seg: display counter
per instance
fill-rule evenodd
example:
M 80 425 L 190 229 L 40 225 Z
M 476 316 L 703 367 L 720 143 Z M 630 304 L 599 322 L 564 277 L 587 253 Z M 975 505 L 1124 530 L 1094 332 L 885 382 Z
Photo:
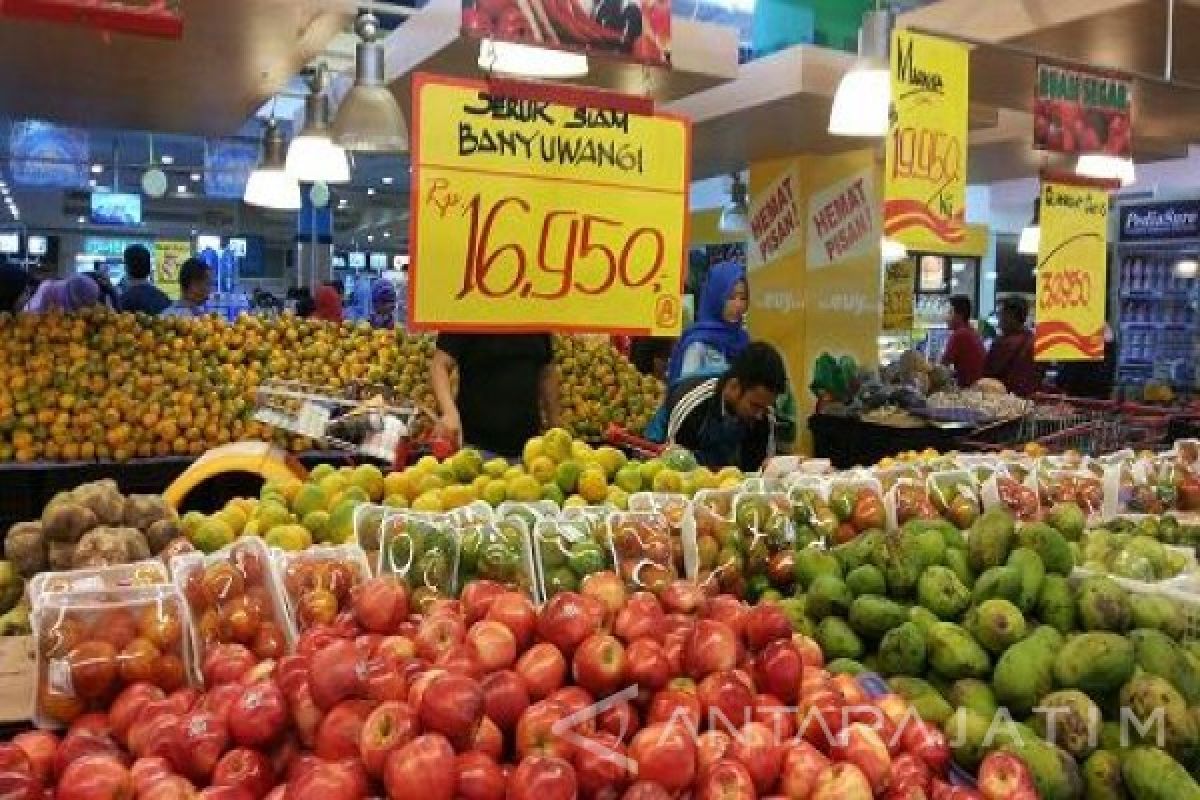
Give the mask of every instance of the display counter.
M 813 439 L 814 457 L 828 459 L 836 469 L 871 466 L 884 458 L 908 451 L 919 451 L 929 448 L 942 452 L 962 448 L 961 442 L 969 438 L 974 428 L 960 425 L 952 426 L 923 425 L 919 427 L 900 427 L 869 422 L 852 413 L 831 411 L 812 415 L 808 423 Z

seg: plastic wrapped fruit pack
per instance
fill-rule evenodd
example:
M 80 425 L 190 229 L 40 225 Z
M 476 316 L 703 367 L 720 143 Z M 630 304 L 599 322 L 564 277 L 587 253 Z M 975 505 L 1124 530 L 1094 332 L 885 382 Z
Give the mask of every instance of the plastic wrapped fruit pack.
M 31 606 L 37 609 L 43 595 L 73 592 L 99 592 L 171 584 L 168 568 L 159 560 L 153 559 L 138 562 L 60 572 L 43 572 L 36 575 L 30 580 L 28 591 Z
M 785 482 L 787 493 L 792 506 L 792 513 L 798 539 L 806 541 L 818 541 L 831 543 L 838 526 L 838 521 L 829 504 L 828 493 L 828 479 L 820 476 L 797 474 L 788 476 Z
M 1041 509 L 1035 480 L 1032 473 L 1026 471 L 1024 475 L 1014 475 L 1006 467 L 999 467 L 991 472 L 980 486 L 980 495 L 985 509 L 1000 507 L 1008 509 L 1022 522 L 1030 522 L 1040 518 Z
M 742 492 L 735 497 L 733 503 L 731 538 L 718 555 L 716 573 L 721 591 L 735 593 L 755 601 L 769 588 L 788 589 L 794 581 L 796 533 L 792 518 L 791 504 L 785 492 Z
M 534 532 L 535 554 L 540 577 L 543 596 L 547 600 L 562 591 L 578 591 L 585 576 L 608 569 L 611 565 L 611 555 L 584 520 L 549 519 L 543 518 L 537 522 Z
M 850 472 L 831 478 L 828 484 L 828 494 L 830 507 L 837 521 L 831 544 L 840 544 L 850 541 L 868 530 L 882 530 L 886 525 L 886 512 L 882 489 L 879 481 L 868 473 L 856 473 Z
M 269 551 L 258 537 L 245 537 L 211 554 L 189 553 L 172 560 L 173 580 L 186 599 L 189 615 L 195 664 L 203 665 L 210 652 L 218 645 L 240 645 L 260 660 L 277 659 L 287 652 L 291 645 L 283 597 L 271 571 Z
M 1172 457 L 1152 457 L 1124 463 L 1110 469 L 1119 469 L 1116 513 L 1160 514 L 1179 508 L 1180 489 L 1185 472 Z M 1106 476 L 1111 484 L 1112 477 Z
M 938 518 L 939 514 L 930 497 L 926 479 L 906 477 L 898 480 L 887 491 L 885 502 L 889 528 L 893 529 L 898 528 L 913 520 L 929 520 Z
M 927 479 L 927 490 L 934 507 L 941 516 L 952 523 L 961 530 L 967 530 L 983 511 L 978 487 L 968 469 L 935 472 L 930 474 Z
M 521 591 L 535 603 L 540 602 L 536 568 L 534 564 L 529 529 L 519 518 L 511 517 L 500 522 L 467 524 L 457 529 L 459 552 L 457 574 L 457 586 L 461 588 L 478 579 L 494 581 L 510 589 Z
M 551 519 L 558 516 L 559 508 L 553 501 L 545 500 L 530 502 L 522 502 L 506 501 L 496 506 L 495 515 L 496 520 L 503 520 L 513 516 L 520 519 L 533 531 L 540 519 Z
M 363 504 L 354 509 L 353 524 L 355 539 L 361 548 L 371 554 L 379 551 L 382 538 L 384 521 L 389 514 L 396 510 L 382 505 Z
M 402 579 L 413 593 L 413 606 L 421 609 L 430 597 L 454 597 L 459 586 L 456 581 L 459 553 L 459 546 L 454 524 L 447 515 L 401 511 L 389 515 L 384 521 L 377 573 L 381 575 L 394 575 Z
M 683 530 L 685 519 L 690 511 L 690 499 L 685 494 L 654 492 L 640 492 L 629 496 L 628 511 L 640 513 L 644 512 L 661 514 L 666 520 L 670 531 L 672 565 L 676 576 L 694 576 L 694 563 L 692 571 L 688 570 L 689 565 L 685 560 L 683 541 Z
M 36 688 L 33 721 L 40 727 L 65 727 L 87 711 L 107 711 L 121 689 L 136 683 L 149 683 L 168 693 L 189 685 L 191 674 L 185 641 L 186 613 L 182 599 L 174 586 L 164 585 L 107 592 L 51 593 L 44 595 L 34 621 L 36 655 Z
M 667 518 L 662 514 L 654 512 L 629 512 L 611 512 L 607 522 L 614 564 L 618 572 L 629 587 L 636 590 L 646 590 L 657 593 L 666 588 L 671 581 L 681 577 L 675 566 L 676 561 L 672 553 L 676 539 Z
M 332 624 L 339 613 L 352 609 L 351 590 L 371 577 L 365 552 L 356 545 L 336 545 L 332 546 L 319 546 L 296 552 L 277 550 L 272 552 L 272 562 L 279 584 L 283 587 L 289 622 L 294 633 L 302 633 L 313 626 Z
M 1042 507 L 1048 508 L 1059 503 L 1076 503 L 1089 518 L 1104 514 L 1105 502 L 1105 490 L 1104 479 L 1087 470 L 1069 470 L 1059 469 L 1043 470 L 1039 468 L 1037 473 L 1039 500 Z

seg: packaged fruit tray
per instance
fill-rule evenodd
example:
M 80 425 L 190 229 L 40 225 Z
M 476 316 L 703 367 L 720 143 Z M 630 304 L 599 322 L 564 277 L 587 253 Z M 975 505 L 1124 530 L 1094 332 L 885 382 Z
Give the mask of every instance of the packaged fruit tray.
M 1150 620 L 1150 624 L 1142 626 L 1157 628 L 1183 643 L 1200 642 L 1200 592 L 1179 582 L 1157 585 L 1138 582 L 1111 576 L 1104 576 L 1131 594 L 1152 600 L 1139 611 L 1144 615 L 1162 615 L 1160 620 Z M 1076 568 L 1069 579 L 1074 589 L 1094 576 Z
M 1041 515 L 1041 506 L 1036 478 L 1032 471 L 1020 476 L 1012 474 L 1006 467 L 1000 466 L 993 470 L 980 485 L 980 496 L 984 512 L 993 508 L 1005 508 L 1012 512 L 1018 520 L 1026 522 L 1038 519 Z
M 732 531 L 733 537 L 718 555 L 717 571 L 722 578 L 731 571 L 740 574 L 743 585 L 738 595 L 755 601 L 765 590 L 773 588 L 784 591 L 791 589 L 795 576 L 795 549 L 797 545 L 797 532 L 792 516 L 792 504 L 786 492 L 741 492 L 733 499 Z M 805 546 L 812 543 L 811 539 L 804 542 Z
M 532 502 L 524 502 L 506 501 L 499 504 L 495 510 L 495 518 L 499 520 L 505 519 L 511 516 L 519 516 L 532 531 L 540 519 L 557 517 L 559 513 L 559 506 L 551 500 L 540 500 Z
M 290 633 L 294 637 L 317 625 L 331 625 L 339 613 L 352 609 L 352 590 L 371 577 L 368 559 L 363 549 L 354 544 L 317 546 L 298 552 L 275 549 L 271 551 L 271 561 L 276 580 L 283 590 Z
M 452 597 L 457 595 L 458 587 L 457 580 L 459 553 L 459 540 L 456 534 L 457 528 L 448 515 L 437 513 L 395 511 L 384 518 L 376 574 L 381 575 L 394 575 L 405 581 L 413 595 L 413 606 L 420 609 L 426 596 Z
M 495 522 L 497 518 L 496 514 L 490 505 L 486 502 L 477 500 L 459 508 L 446 512 L 452 521 L 458 525 L 479 524 L 486 524 Z
M 487 580 L 501 584 L 508 589 L 522 592 L 536 604 L 541 604 L 542 598 L 529 528 L 520 517 L 511 517 L 498 522 L 480 522 L 463 524 L 456 529 L 459 550 L 456 573 L 456 584 L 459 592 L 472 581 Z
M 1040 464 L 1035 474 L 1038 483 L 1039 501 L 1042 508 L 1049 508 L 1058 503 L 1076 503 L 1090 520 L 1109 518 L 1116 513 L 1115 496 L 1112 502 L 1105 501 L 1108 494 L 1105 478 L 1085 469 L 1056 469 L 1044 470 Z
M 44 594 L 32 621 L 35 640 L 35 695 L 33 721 L 40 728 L 64 728 L 86 712 L 108 710 L 113 700 L 123 688 L 136 683 L 148 683 L 169 694 L 194 682 L 196 674 L 187 650 L 187 617 L 184 599 L 173 585 L 162 585 L 109 591 Z
M 369 553 L 375 553 L 379 550 L 382 537 L 384 520 L 389 514 L 394 513 L 396 509 L 381 505 L 365 503 L 355 507 L 352 522 L 355 540 L 359 546 Z
M 887 524 L 886 511 L 882 486 L 878 479 L 865 470 L 842 473 L 828 480 L 828 503 L 836 522 L 831 541 L 826 544 L 839 544 L 853 539 L 867 530 L 884 529 Z
M 170 585 L 171 581 L 169 572 L 165 564 L 156 558 L 132 563 L 57 572 L 41 572 L 30 579 L 28 590 L 31 608 L 38 608 L 44 595 L 74 592 L 110 592 L 131 588 L 162 585 Z
M 1080 541 L 1080 571 L 1087 574 L 1104 574 L 1139 584 L 1157 586 L 1166 585 L 1178 579 L 1192 576 L 1197 570 L 1197 558 L 1194 548 L 1171 545 L 1140 532 L 1136 528 L 1131 531 L 1110 531 L 1106 529 L 1092 529 L 1085 531 Z
M 674 580 L 685 577 L 676 567 L 677 560 L 673 553 L 680 538 L 675 536 L 666 515 L 655 512 L 618 511 L 610 514 L 607 520 L 608 535 L 614 567 L 630 589 L 660 592 Z
M 930 498 L 924 477 L 905 477 L 897 480 L 886 491 L 884 497 L 885 516 L 888 530 L 896 530 L 913 520 L 930 519 L 938 519 L 939 515 Z
M 938 471 L 930 473 L 926 479 L 927 490 L 934 509 L 945 519 L 952 523 L 961 530 L 968 529 L 983 511 L 978 485 L 968 469 Z
M 669 528 L 673 569 L 676 576 L 694 578 L 696 561 L 688 552 L 694 553 L 694 536 L 691 545 L 685 546 L 684 523 L 690 512 L 691 500 L 687 495 L 676 493 L 650 492 L 640 492 L 630 495 L 628 502 L 628 511 L 638 513 L 659 513 L 666 519 Z
M 271 566 L 271 556 L 264 542 L 256 537 L 244 537 L 211 554 L 186 553 L 173 559 L 171 566 L 174 583 L 186 601 L 195 675 L 198 681 L 206 659 L 215 646 L 235 644 L 245 648 L 258 660 L 277 659 L 291 650 L 294 644 L 287 618 L 286 603 Z
M 542 596 L 546 601 L 561 591 L 578 591 L 585 576 L 611 568 L 612 551 L 607 547 L 607 536 L 597 536 L 594 529 L 583 519 L 542 518 L 537 521 L 533 535 L 535 560 L 538 572 Z

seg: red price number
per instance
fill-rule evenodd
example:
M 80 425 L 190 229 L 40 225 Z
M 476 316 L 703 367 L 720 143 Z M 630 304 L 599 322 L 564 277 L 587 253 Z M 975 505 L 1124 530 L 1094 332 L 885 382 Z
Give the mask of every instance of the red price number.
M 1038 279 L 1040 296 L 1039 301 L 1039 308 L 1043 310 L 1066 309 L 1084 307 L 1089 304 L 1092 292 L 1092 277 L 1086 270 L 1074 268 L 1043 272 L 1039 271 Z
M 893 177 L 921 179 L 936 183 L 955 180 L 960 173 L 961 148 L 957 137 L 929 129 L 904 128 L 897 131 L 893 139 Z
M 552 300 L 574 294 L 601 295 L 616 287 L 634 289 L 652 285 L 655 292 L 660 284 L 653 284 L 663 268 L 666 251 L 665 235 L 653 227 L 630 228 L 622 221 L 565 209 L 550 210 L 538 215 L 522 197 L 504 197 L 487 206 L 477 193 L 464 205 L 462 214 L 468 218 L 468 236 L 461 288 L 456 297 L 460 300 L 474 294 L 495 300 L 516 296 Z M 525 242 L 514 240 L 513 231 L 536 233 L 536 240 L 527 247 Z M 502 235 L 500 227 L 510 234 Z

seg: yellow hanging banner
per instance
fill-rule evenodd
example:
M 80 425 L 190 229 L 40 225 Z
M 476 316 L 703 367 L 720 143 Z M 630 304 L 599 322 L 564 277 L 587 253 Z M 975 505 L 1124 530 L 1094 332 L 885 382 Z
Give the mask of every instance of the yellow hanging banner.
M 537 97 L 513 98 L 494 83 L 418 74 L 413 83 L 415 117 L 411 205 L 410 330 L 497 332 L 549 331 L 678 336 L 682 322 L 682 283 L 686 261 L 691 128 L 687 120 L 662 113 L 593 106 L 587 90 L 524 86 Z
M 1108 186 L 1088 183 L 1047 180 L 1042 183 L 1040 201 L 1040 235 L 1036 282 L 1036 317 L 1034 355 L 1036 361 L 1068 361 L 1101 360 L 1104 354 L 1104 331 L 1106 308 Z
M 886 152 L 884 217 L 886 234 L 914 250 L 940 252 L 944 248 L 959 245 L 966 237 L 965 215 L 968 138 L 968 88 L 969 52 L 965 46 L 947 40 L 899 29 L 893 33 L 891 52 L 891 110 Z

